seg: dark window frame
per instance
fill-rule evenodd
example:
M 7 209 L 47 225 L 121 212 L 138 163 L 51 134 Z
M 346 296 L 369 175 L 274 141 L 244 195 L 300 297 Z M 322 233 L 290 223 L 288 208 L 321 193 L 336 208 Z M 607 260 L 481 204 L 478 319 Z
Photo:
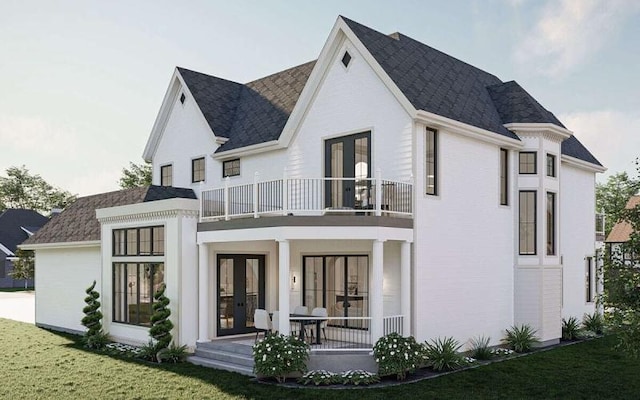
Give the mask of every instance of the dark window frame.
M 236 159 L 232 159 L 224 161 L 223 160 L 222 171 L 222 176 L 223 178 L 236 176 L 240 176 L 241 172 L 240 158 L 234 158 Z M 233 165 L 233 163 L 237 163 L 237 166 Z M 230 173 L 227 173 L 228 168 L 230 171 Z
M 168 164 L 160 166 L 160 185 L 163 186 L 172 186 L 173 184 L 173 164 Z M 165 175 L 165 171 L 169 171 L 169 173 Z M 168 181 L 167 183 L 165 180 L 165 176 Z
M 518 222 L 518 245 L 519 255 L 524 256 L 537 255 L 537 191 L 533 190 L 523 190 L 519 192 Z M 522 245 L 522 240 L 523 228 L 524 228 L 523 224 L 533 224 L 533 231 L 532 235 L 533 241 L 533 252 L 523 252 Z M 522 221 L 523 194 L 533 194 L 533 221 Z
M 346 50 L 345 51 L 341 60 L 342 65 L 346 68 L 348 68 L 353 58 L 350 53 Z
M 550 256 L 554 256 L 557 254 L 556 247 L 557 249 L 556 236 L 556 224 L 557 206 L 557 202 L 556 193 L 552 192 L 546 192 L 546 224 L 547 222 L 546 231 L 546 255 Z
M 509 204 L 509 153 L 507 149 L 501 148 L 500 151 L 500 205 L 508 206 Z
M 595 273 L 594 268 L 594 257 L 588 256 L 586 259 L 585 290 L 586 288 L 586 303 L 593 303 L 595 296 L 594 290 L 595 282 L 594 277 Z
M 548 153 L 546 155 L 546 176 L 549 177 L 556 177 L 556 156 L 552 154 Z
M 153 226 L 134 227 L 114 229 L 112 231 L 112 256 L 116 257 L 156 256 L 165 256 L 165 225 L 155 225 Z M 141 252 L 141 236 L 140 231 L 149 229 L 149 246 L 150 252 Z M 136 251 L 129 255 L 129 240 L 128 242 L 129 231 L 133 231 L 136 230 Z M 162 252 L 156 252 L 156 245 L 160 243 L 155 237 L 157 228 L 162 228 Z M 123 233 L 121 241 L 116 237 Z M 122 254 L 119 253 L 121 249 Z
M 206 178 L 206 162 L 205 157 L 199 157 L 191 160 L 191 179 L 193 183 L 205 182 Z M 195 164 L 202 162 L 201 168 Z
M 524 175 L 536 175 L 537 173 L 537 152 L 533 151 L 522 151 L 524 152 L 519 152 L 518 167 L 519 174 Z M 524 164 L 523 163 L 523 156 L 530 156 L 533 155 L 533 172 L 531 172 L 523 171 L 523 166 L 528 166 L 532 164 L 528 162 Z
M 438 161 L 439 156 L 438 145 L 438 131 L 431 128 L 426 128 L 425 139 L 425 189 L 424 191 L 426 195 L 434 196 L 438 195 Z M 433 181 L 433 185 L 429 185 L 429 176 L 432 176 Z M 430 158 L 429 151 L 432 148 L 433 155 Z
M 162 281 L 157 282 L 158 285 L 162 283 L 166 284 L 165 276 L 166 276 L 165 262 L 112 262 L 112 322 L 122 324 L 147 327 L 151 327 L 151 322 L 146 323 L 140 322 L 141 308 L 141 290 L 140 277 L 141 273 L 140 268 L 144 268 L 148 266 L 155 268 L 162 266 L 163 277 Z M 117 296 L 124 295 L 124 307 L 127 311 L 128 316 L 129 306 L 127 299 L 127 290 L 133 290 L 128 287 L 120 288 L 124 291 L 117 292 L 118 286 L 118 282 L 116 282 L 116 270 L 118 266 L 122 266 L 126 275 L 129 265 L 136 265 L 136 271 L 136 306 L 135 314 L 137 318 L 136 322 L 127 321 L 122 319 L 117 319 L 117 315 L 121 313 L 116 308 L 116 300 Z M 154 297 L 155 293 L 154 288 L 155 284 L 152 278 L 148 286 L 150 291 L 149 296 L 150 302 L 148 308 L 153 311 Z M 152 271 L 150 277 L 156 276 L 156 273 Z
M 179 99 L 181 104 L 185 105 L 184 104 L 186 100 L 186 95 L 182 92 Z

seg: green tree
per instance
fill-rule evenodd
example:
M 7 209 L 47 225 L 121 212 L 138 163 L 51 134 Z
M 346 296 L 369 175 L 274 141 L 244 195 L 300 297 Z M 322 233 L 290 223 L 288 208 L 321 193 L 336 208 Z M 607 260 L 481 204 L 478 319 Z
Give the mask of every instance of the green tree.
M 168 306 L 170 302 L 168 298 L 164 294 L 167 286 L 163 283 L 158 289 L 154 295 L 153 312 L 151 319 L 151 326 L 149 334 L 152 338 L 156 340 L 156 351 L 159 351 L 168 347 L 172 340 L 172 336 L 170 332 L 173 327 L 172 323 L 169 319 L 171 312 Z
M 613 175 L 608 178 L 607 182 L 603 184 L 599 183 L 596 184 L 596 206 L 597 212 L 604 211 L 606 217 L 605 224 L 605 235 L 608 235 L 614 224 L 619 221 L 629 198 L 637 193 L 640 188 L 640 179 L 636 178 L 632 178 L 625 172 L 620 172 Z
M 95 289 L 96 281 L 94 280 L 92 285 L 85 291 L 87 295 L 84 300 L 87 305 L 83 309 L 84 316 L 81 321 L 82 325 L 86 327 L 87 331 L 84 338 L 85 345 L 90 348 L 99 348 L 104 347 L 106 336 L 102 331 L 102 323 L 101 323 L 103 316 L 100 310 L 99 294 Z
M 63 208 L 75 199 L 75 196 L 67 191 L 52 186 L 37 174 L 31 174 L 24 165 L 20 167 L 9 167 L 6 171 L 6 177 L 0 177 L 0 211 L 9 208 L 16 208 L 29 209 L 44 213 L 48 213 L 54 208 Z
M 124 189 L 139 187 L 150 186 L 152 182 L 152 167 L 150 163 L 138 164 L 131 162 L 129 164 L 129 168 L 122 168 L 122 175 L 119 181 L 119 186 Z
M 33 251 L 27 250 L 18 249 L 15 254 L 17 258 L 13 263 L 13 270 L 8 274 L 14 279 L 25 279 L 25 290 L 28 284 L 27 280 L 34 278 L 35 264 Z

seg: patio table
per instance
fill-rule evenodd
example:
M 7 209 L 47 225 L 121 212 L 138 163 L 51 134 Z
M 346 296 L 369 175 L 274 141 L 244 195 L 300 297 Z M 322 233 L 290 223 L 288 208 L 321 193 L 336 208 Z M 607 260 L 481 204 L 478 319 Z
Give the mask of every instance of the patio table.
M 304 329 L 305 325 L 310 325 L 315 323 L 316 327 L 316 337 L 315 344 L 321 344 L 320 334 L 321 324 L 322 322 L 327 320 L 327 318 L 304 314 L 299 314 L 291 313 L 289 317 L 304 318 L 311 318 L 313 319 L 295 320 L 291 322 L 296 322 L 300 324 L 299 338 L 304 341 Z

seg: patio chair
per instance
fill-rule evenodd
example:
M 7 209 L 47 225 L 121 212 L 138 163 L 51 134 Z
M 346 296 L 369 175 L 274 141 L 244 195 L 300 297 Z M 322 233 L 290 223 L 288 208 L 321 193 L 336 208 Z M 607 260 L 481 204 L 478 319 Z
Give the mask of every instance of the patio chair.
M 321 307 L 317 307 L 312 310 L 311 315 L 313 316 L 324 317 L 328 317 L 328 313 L 326 308 Z M 321 322 L 320 326 L 325 340 L 327 339 L 325 329 L 327 325 L 327 320 Z M 319 335 L 319 332 L 316 332 L 317 335 Z
M 309 315 L 308 307 L 304 306 L 296 306 L 294 309 L 293 314 L 304 315 Z M 307 338 L 308 334 L 305 327 L 305 322 L 300 321 L 299 326 L 300 324 L 302 331 L 303 329 L 303 336 Z M 300 336 L 300 331 L 292 331 L 291 334 L 295 336 L 296 334 Z
M 267 335 L 272 329 L 271 320 L 267 311 L 263 309 L 256 309 L 254 313 L 254 326 L 256 330 L 256 335 L 255 342 L 257 343 L 260 331 L 264 333 L 264 339 Z
M 271 324 L 272 325 L 271 332 L 273 334 L 278 334 L 279 332 L 279 311 L 273 311 L 272 315 Z

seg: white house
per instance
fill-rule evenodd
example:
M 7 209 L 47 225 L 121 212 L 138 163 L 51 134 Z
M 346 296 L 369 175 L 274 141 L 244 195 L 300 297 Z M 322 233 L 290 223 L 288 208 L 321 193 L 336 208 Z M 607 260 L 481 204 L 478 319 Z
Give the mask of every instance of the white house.
M 117 340 L 140 343 L 148 340 L 149 311 L 154 288 L 161 282 L 167 283 L 177 341 L 190 347 L 253 331 L 253 309 L 280 311 L 279 332 L 301 329 L 290 314 L 295 306 L 325 307 L 329 314 L 326 342 L 349 342 L 365 348 L 392 330 L 423 340 L 450 335 L 463 342 L 476 335 L 488 335 L 495 345 L 512 324 L 530 324 L 546 344 L 559 341 L 562 318 L 594 311 L 593 297 L 584 295 L 594 277 L 593 262 L 595 239 L 595 174 L 606 170 L 563 124 L 514 81 L 507 82 L 401 34 L 386 35 L 339 16 L 317 60 L 244 84 L 180 68 L 175 70 L 143 155 L 153 166 L 153 187 L 81 198 L 29 240 L 24 247 L 36 250 L 36 322 L 43 327 L 79 331 L 84 287 L 98 280 L 106 330 Z

